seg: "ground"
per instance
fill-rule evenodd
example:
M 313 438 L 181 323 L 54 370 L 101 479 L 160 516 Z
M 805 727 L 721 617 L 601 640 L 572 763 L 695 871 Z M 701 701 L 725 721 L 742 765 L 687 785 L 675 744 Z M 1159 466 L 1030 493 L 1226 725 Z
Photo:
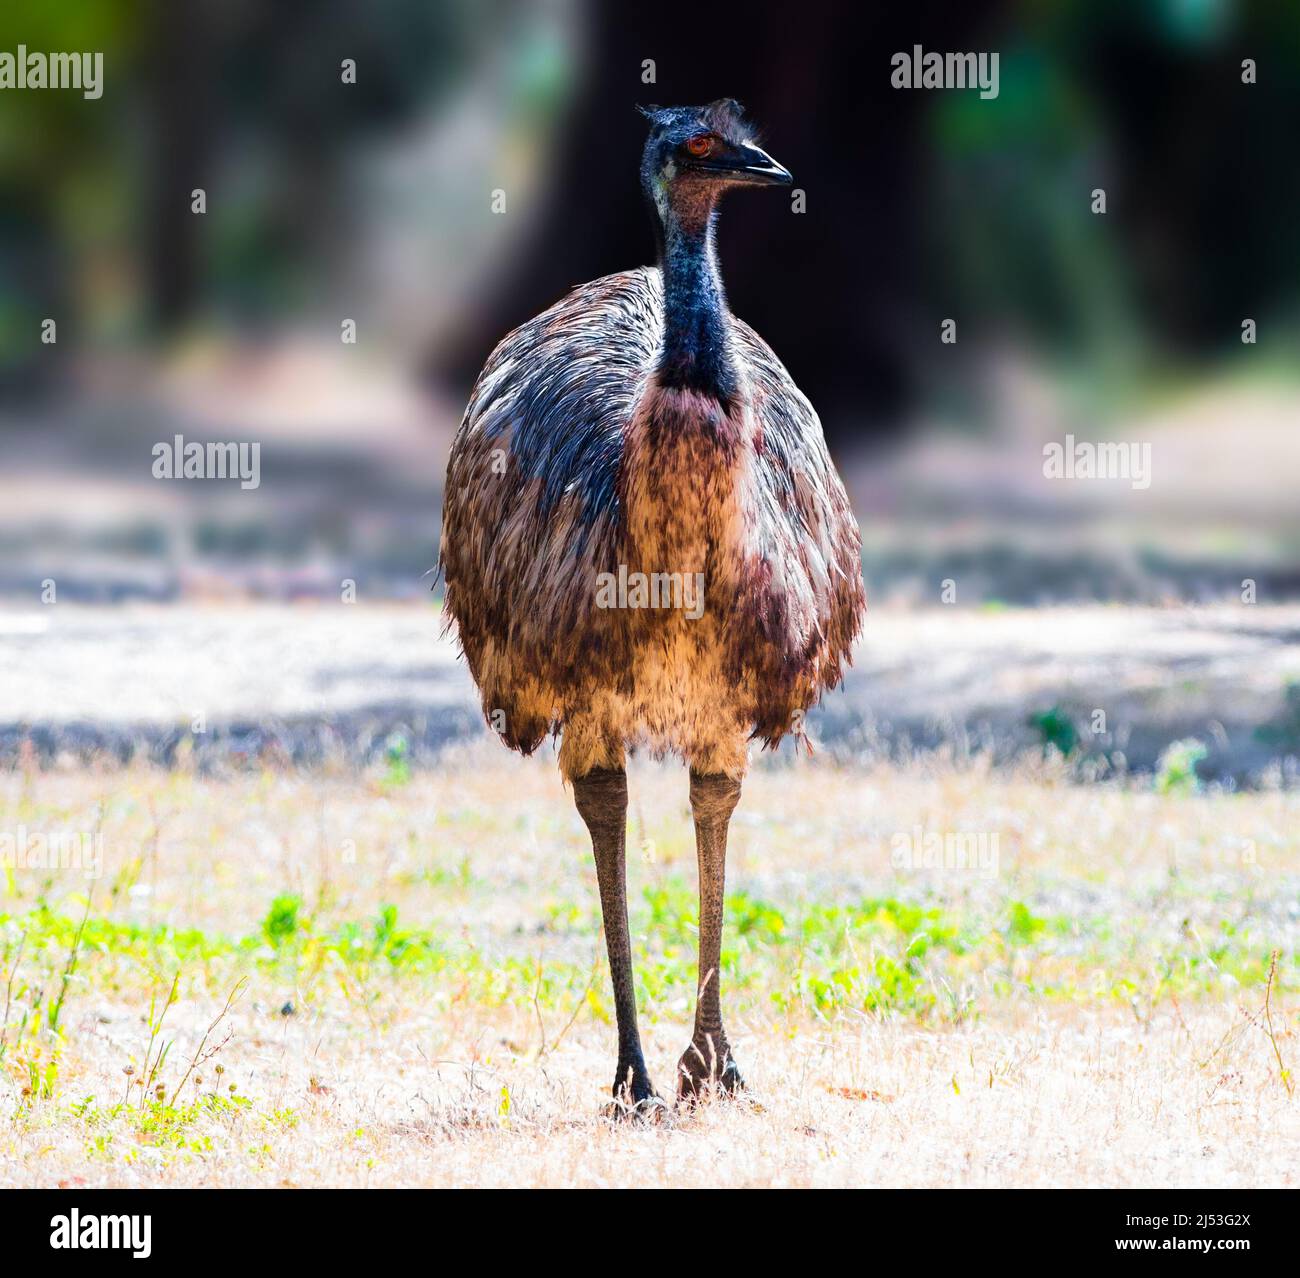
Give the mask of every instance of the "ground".
M 1298 1055 L 1300 795 L 1201 789 L 1178 772 L 1080 785 L 1053 755 L 1002 767 L 932 755 L 864 768 L 814 762 L 754 769 L 733 827 L 722 985 L 730 1036 L 751 1084 L 746 1099 L 669 1112 L 657 1125 L 614 1123 L 602 1116 L 615 1060 L 612 1015 L 589 846 L 551 758 L 520 761 L 487 744 L 464 747 L 439 770 L 411 769 L 399 751 L 369 769 L 260 767 L 207 778 L 186 767 L 22 765 L 0 777 L 0 830 L 11 838 L 0 907 L 0 988 L 8 987 L 0 1062 L 0 1185 L 1295 1185 L 1300 1118 L 1291 1090 Z M 661 1091 L 687 1039 L 694 991 L 694 857 L 682 770 L 643 762 L 631 771 L 630 892 L 646 1055 Z M 33 867 L 36 835 L 86 833 L 59 870 Z
M 140 605 L 102 608 L 63 603 L 0 611 L 0 668 L 22 670 L 23 678 L 0 681 L 0 765 L 30 746 L 48 762 L 62 755 L 145 757 L 170 763 L 188 754 L 204 766 L 259 754 L 301 762 L 371 760 L 397 732 L 416 758 L 437 759 L 447 747 L 487 736 L 477 693 L 432 604 L 347 603 L 333 602 Z M 937 605 L 922 609 L 874 606 L 845 683 L 809 720 L 812 735 L 836 758 L 899 757 L 921 747 L 1012 757 L 1048 738 L 1107 772 L 1153 769 L 1170 742 L 1195 736 L 1205 746 L 1202 775 L 1252 782 L 1293 768 L 1300 746 L 1300 606 L 1234 601 L 1211 606 L 1125 607 L 1093 604 L 1034 609 Z

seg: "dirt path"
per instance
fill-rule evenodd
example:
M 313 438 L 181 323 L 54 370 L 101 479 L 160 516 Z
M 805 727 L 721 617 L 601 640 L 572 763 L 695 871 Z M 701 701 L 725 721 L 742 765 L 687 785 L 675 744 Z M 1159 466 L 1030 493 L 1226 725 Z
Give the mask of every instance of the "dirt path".
M 28 741 L 44 757 L 107 751 L 124 759 L 142 752 L 168 762 L 182 749 L 210 758 L 272 751 L 306 763 L 332 754 L 369 760 L 398 732 L 418 758 L 484 732 L 468 676 L 431 605 L 284 605 L 91 608 L 62 604 L 0 614 L 0 751 L 11 758 Z M 1248 780 L 1300 751 L 1300 607 L 1243 606 L 1199 609 L 1107 607 L 990 611 L 943 609 L 874 612 L 844 691 L 829 697 L 812 722 L 813 735 L 833 754 L 864 754 L 951 745 L 1009 756 L 1050 737 L 1134 769 L 1150 769 L 1169 741 L 1197 736 L 1209 749 L 1202 773 Z

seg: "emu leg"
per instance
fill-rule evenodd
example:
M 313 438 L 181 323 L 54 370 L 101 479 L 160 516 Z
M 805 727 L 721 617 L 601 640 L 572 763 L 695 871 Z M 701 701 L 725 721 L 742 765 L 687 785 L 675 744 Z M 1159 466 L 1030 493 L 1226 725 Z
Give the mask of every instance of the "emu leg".
M 644 1062 L 637 1025 L 632 963 L 627 917 L 625 845 L 627 798 L 627 786 L 625 770 L 597 768 L 573 780 L 576 806 L 591 834 L 613 987 L 618 1034 L 618 1061 L 613 1090 L 615 1101 L 626 1107 L 648 1106 L 658 1101 Z
M 678 1063 L 678 1095 L 682 1100 L 694 1099 L 715 1085 L 728 1093 L 744 1085 L 722 1025 L 719 984 L 724 895 L 726 846 L 729 821 L 741 793 L 741 781 L 721 773 L 703 774 L 690 770 L 690 798 L 696 831 L 700 902 L 699 945 L 699 989 L 692 1042 Z

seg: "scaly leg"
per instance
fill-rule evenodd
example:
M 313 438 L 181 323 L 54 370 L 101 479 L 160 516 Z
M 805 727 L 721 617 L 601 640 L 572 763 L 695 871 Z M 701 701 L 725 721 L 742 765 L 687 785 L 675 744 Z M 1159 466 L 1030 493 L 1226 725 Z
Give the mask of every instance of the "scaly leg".
M 615 1101 L 627 1108 L 650 1108 L 658 1102 L 645 1065 L 637 1025 L 632 960 L 627 916 L 625 847 L 627 796 L 626 772 L 622 769 L 596 768 L 573 780 L 576 807 L 591 833 L 614 996 L 618 1035 L 618 1061 L 613 1090 Z
M 678 1063 L 678 1096 L 683 1099 L 694 1099 L 715 1085 L 729 1093 L 744 1085 L 722 1025 L 719 984 L 727 835 L 730 817 L 740 797 L 741 780 L 721 773 L 703 774 L 690 770 L 690 798 L 696 832 L 700 903 L 699 942 L 699 989 L 692 1042 Z

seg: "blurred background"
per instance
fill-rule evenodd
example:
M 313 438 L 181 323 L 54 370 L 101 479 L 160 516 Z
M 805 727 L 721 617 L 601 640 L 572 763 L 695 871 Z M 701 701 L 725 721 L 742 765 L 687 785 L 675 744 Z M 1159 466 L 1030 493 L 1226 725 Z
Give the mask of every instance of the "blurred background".
M 8 0 L 0 17 L 0 49 L 103 51 L 103 97 L 53 90 L 0 91 L 0 598 L 8 617 L 0 741 L 57 751 L 74 730 L 191 718 L 198 653 L 212 667 L 241 652 L 222 686 L 226 720 L 259 733 L 271 715 L 307 717 L 353 678 L 357 708 L 469 725 L 478 719 L 460 683 L 443 704 L 435 635 L 433 579 L 445 454 L 473 379 L 496 340 L 576 283 L 648 261 L 653 247 L 636 177 L 644 126 L 633 105 L 740 97 L 807 199 L 802 214 L 773 194 L 736 196 L 724 209 L 720 248 L 732 308 L 765 336 L 819 410 L 862 526 L 869 593 L 882 616 L 938 605 L 947 579 L 962 613 L 1116 603 L 1169 610 L 1238 602 L 1247 578 L 1264 606 L 1286 606 L 1300 594 L 1300 165 L 1300 8 L 1289 0 L 920 0 L 904 5 L 663 2 L 634 8 L 583 0 L 288 0 L 272 5 L 243 0 Z M 1300 733 L 1300 699 L 1288 700 L 1297 629 L 1289 612 L 1271 627 L 1234 623 L 1189 653 L 1175 644 L 1152 679 L 1166 692 L 1171 661 L 1217 678 L 1229 703 L 1249 676 L 1262 700 L 1243 723 L 1254 767 L 1280 748 L 1258 745 L 1262 722 Z M 408 629 L 321 631 L 316 657 L 303 657 L 308 627 L 266 623 L 264 641 L 215 605 L 338 599 L 350 580 L 361 604 L 419 600 Z M 1043 445 L 1069 435 L 1151 444 L 1152 485 L 1044 479 Z M 153 479 L 152 447 L 174 437 L 260 443 L 261 485 Z M 1000 95 L 891 87 L 891 56 L 912 50 L 998 52 Z M 1016 644 L 999 630 L 932 699 L 948 708 Z M 146 625 L 53 618 L 48 582 L 61 603 L 159 606 Z M 1105 655 L 1137 643 L 1126 628 L 1058 620 L 1065 635 L 1096 634 L 1097 678 L 1118 680 Z M 1192 689 L 1172 713 L 1227 722 Z M 331 669 L 321 658 L 351 641 L 366 657 Z M 899 662 L 921 650 L 906 626 L 894 640 Z M 1047 713 L 1064 692 L 1035 690 Z M 935 650 L 957 641 L 946 619 Z

